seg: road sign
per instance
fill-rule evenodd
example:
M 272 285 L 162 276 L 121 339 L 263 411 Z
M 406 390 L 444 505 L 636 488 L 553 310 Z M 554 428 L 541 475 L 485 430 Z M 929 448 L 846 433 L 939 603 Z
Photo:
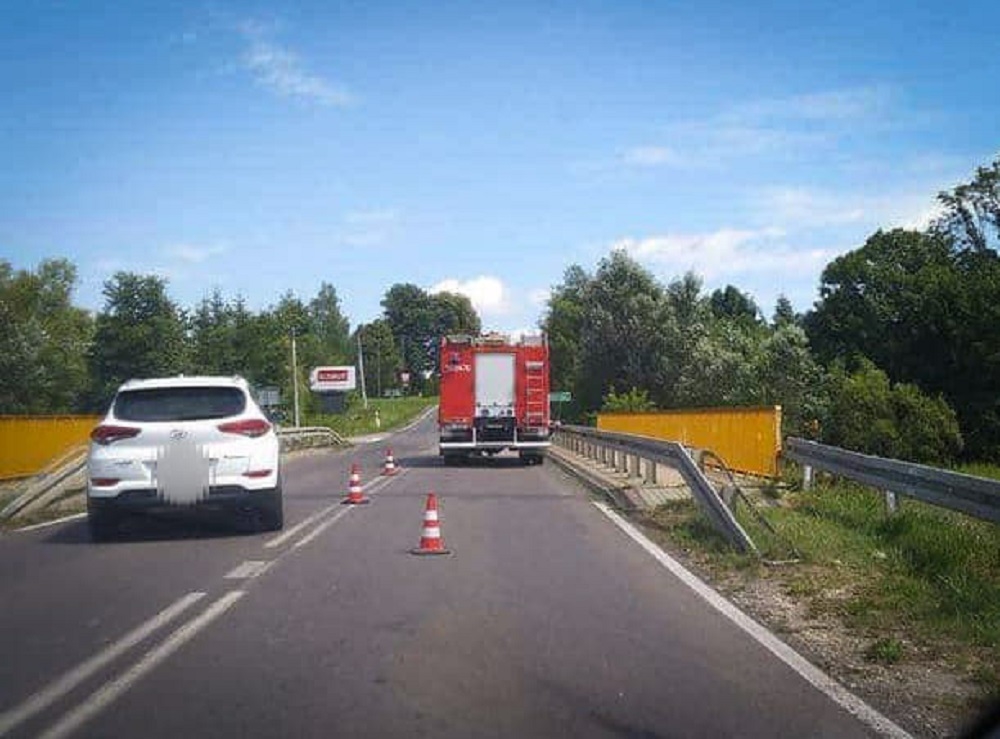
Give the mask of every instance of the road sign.
M 310 374 L 310 386 L 313 391 L 320 392 L 343 392 L 356 389 L 356 372 L 354 366 L 333 366 L 329 367 L 315 367 Z
M 558 391 L 549 393 L 549 399 L 550 403 L 559 403 L 570 402 L 572 398 L 570 391 Z
M 258 401 L 261 406 L 270 407 L 281 405 L 280 394 L 280 388 L 273 386 L 266 386 L 258 389 Z

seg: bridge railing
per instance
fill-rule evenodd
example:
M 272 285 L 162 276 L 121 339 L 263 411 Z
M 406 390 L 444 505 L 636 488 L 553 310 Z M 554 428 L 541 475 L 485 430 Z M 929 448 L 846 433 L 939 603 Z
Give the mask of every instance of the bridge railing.
M 620 461 L 638 472 L 645 460 L 647 469 L 655 469 L 656 464 L 668 465 L 678 470 L 696 501 L 702 508 L 713 527 L 741 552 L 757 554 L 758 550 L 751 538 L 736 519 L 728 506 L 696 463 L 690 451 L 680 443 L 614 432 L 604 431 L 585 426 L 563 425 L 556 430 L 553 439 L 557 445 L 579 454 L 617 467 Z

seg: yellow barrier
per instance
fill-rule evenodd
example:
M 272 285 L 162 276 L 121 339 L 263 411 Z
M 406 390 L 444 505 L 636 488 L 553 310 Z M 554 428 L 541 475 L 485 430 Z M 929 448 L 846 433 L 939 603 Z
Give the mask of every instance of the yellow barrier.
M 37 474 L 48 463 L 77 445 L 87 441 L 90 432 L 100 420 L 100 416 L 0 416 L 0 480 Z
M 778 474 L 777 461 L 781 448 L 781 406 L 744 408 L 721 408 L 638 413 L 603 413 L 598 415 L 597 424 L 598 429 L 646 436 L 682 443 L 689 446 L 710 450 L 720 457 L 730 469 L 761 476 L 774 477 Z

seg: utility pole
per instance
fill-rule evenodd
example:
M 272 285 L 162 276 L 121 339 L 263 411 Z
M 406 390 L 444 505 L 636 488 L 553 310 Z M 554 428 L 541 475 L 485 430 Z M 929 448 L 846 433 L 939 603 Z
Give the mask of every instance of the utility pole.
M 294 424 L 297 429 L 300 425 L 300 412 L 297 367 L 296 338 L 294 326 L 291 330 L 291 344 L 292 364 L 293 386 L 294 420 Z
M 376 364 L 377 396 L 381 398 L 382 397 L 381 376 L 381 339 L 378 345 L 378 349 L 376 355 Z
M 363 350 L 360 330 L 357 334 L 358 350 L 358 360 L 361 388 L 364 408 L 368 410 L 368 401 L 365 384 Z

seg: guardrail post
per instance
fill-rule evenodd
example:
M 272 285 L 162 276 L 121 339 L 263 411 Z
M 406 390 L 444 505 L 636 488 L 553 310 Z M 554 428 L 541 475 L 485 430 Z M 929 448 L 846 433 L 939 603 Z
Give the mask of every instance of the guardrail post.
M 887 514 L 890 515 L 895 514 L 899 508 L 899 502 L 896 493 L 885 489 L 884 494 Z
M 811 490 L 813 486 L 813 467 L 810 465 L 803 465 L 803 475 L 802 490 Z
M 642 460 L 642 479 L 645 484 L 655 484 L 655 462 L 648 458 Z

